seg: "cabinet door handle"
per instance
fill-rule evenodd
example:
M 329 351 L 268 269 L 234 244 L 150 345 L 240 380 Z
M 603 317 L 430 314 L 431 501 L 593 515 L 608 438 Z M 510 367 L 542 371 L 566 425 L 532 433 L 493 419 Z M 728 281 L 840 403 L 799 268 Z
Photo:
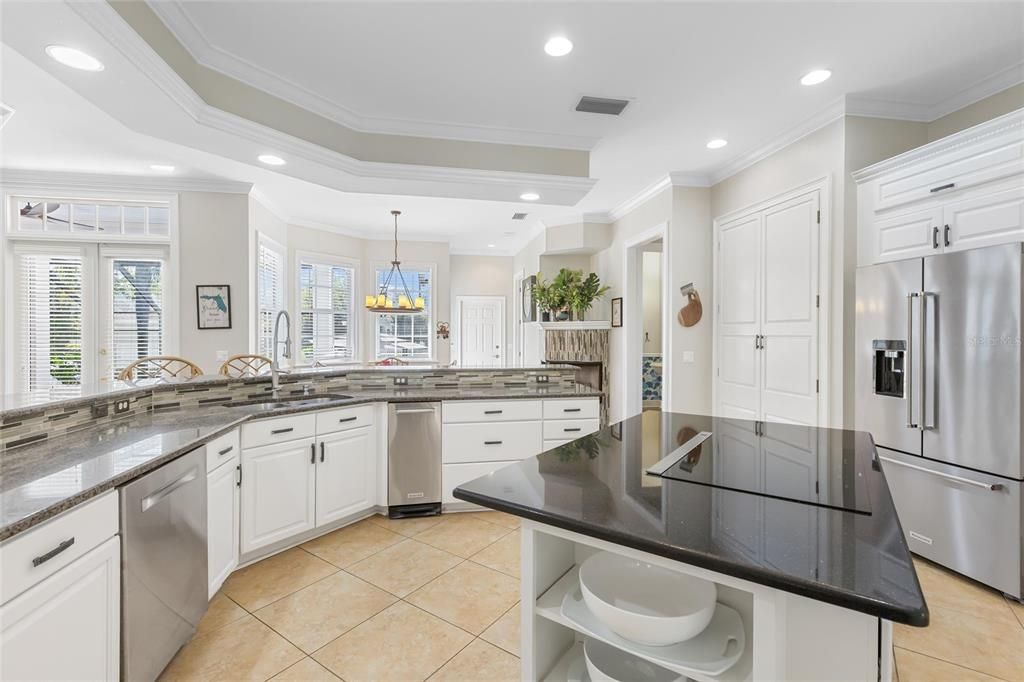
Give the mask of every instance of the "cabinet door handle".
M 576 428 L 563 428 L 564 432 L 578 432 L 582 430 L 582 428 L 578 427 L 574 427 Z
M 325 444 L 322 440 L 320 443 L 320 461 L 322 464 L 325 460 Z
M 951 245 L 950 238 L 950 227 L 947 223 L 944 227 L 944 246 L 948 247 Z
M 316 447 L 315 443 L 311 443 L 311 464 L 315 464 L 316 458 Z
M 938 186 L 931 189 L 930 190 L 931 193 L 934 193 L 954 188 L 956 183 L 949 183 L 944 185 Z
M 495 440 L 497 441 L 484 441 L 484 445 L 499 445 L 503 443 L 503 441 L 499 440 Z
M 219 451 L 218 452 L 218 456 L 223 456 L 227 454 L 233 450 L 233 446 L 229 446 Z
M 37 567 L 51 559 L 69 548 L 75 543 L 75 539 L 73 535 L 72 537 L 59 543 L 56 547 L 46 553 L 32 559 L 32 563 L 33 567 Z
M 938 239 L 939 229 L 936 225 L 933 229 L 933 249 L 937 249 L 939 245 Z
M 485 410 L 483 414 L 488 415 L 498 414 L 502 414 L 504 410 Z
M 237 480 L 236 485 L 240 488 L 242 480 L 242 469 L 240 464 L 236 466 L 237 474 Z
M 270 430 L 271 435 L 277 435 L 294 431 L 294 427 L 286 427 L 288 428 L 283 428 Z
M 356 416 L 352 416 L 350 417 L 346 417 L 338 419 L 339 423 L 345 423 L 355 421 L 359 418 Z
M 572 413 L 581 412 L 581 408 L 565 408 L 564 407 L 563 412 L 568 413 Z

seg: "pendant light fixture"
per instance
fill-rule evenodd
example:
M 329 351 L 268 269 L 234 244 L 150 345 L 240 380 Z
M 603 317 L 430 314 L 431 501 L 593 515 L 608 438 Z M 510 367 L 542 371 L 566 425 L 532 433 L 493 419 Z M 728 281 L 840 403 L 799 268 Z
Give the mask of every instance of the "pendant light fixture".
M 421 313 L 425 307 L 424 297 L 418 295 L 414 298 L 410 292 L 400 267 L 400 262 L 398 258 L 398 217 L 402 214 L 397 209 L 390 212 L 394 217 L 395 228 L 394 247 L 394 258 L 391 262 L 391 269 L 376 295 L 366 295 L 365 300 L 365 306 L 368 311 L 376 313 L 393 313 L 410 314 Z M 395 301 L 389 296 L 388 291 L 391 284 L 397 276 L 396 284 L 401 283 L 401 290 Z

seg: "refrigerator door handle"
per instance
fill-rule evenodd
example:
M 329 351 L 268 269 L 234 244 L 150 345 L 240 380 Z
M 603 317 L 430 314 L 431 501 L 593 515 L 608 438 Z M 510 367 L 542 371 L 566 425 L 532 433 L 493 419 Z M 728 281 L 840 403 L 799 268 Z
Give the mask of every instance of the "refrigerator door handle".
M 1000 491 L 1005 487 L 1000 483 L 991 484 L 937 471 L 924 467 L 904 462 L 880 455 L 878 458 L 885 462 L 919 471 L 937 476 L 944 479 L 992 491 Z
M 905 396 L 907 411 L 906 428 L 917 429 L 919 424 L 914 423 L 913 412 L 913 364 L 914 360 L 913 353 L 913 301 L 920 295 L 919 292 L 909 292 L 907 295 L 907 343 L 905 369 L 906 374 L 905 387 Z
M 927 318 L 926 314 L 928 297 L 936 295 L 931 292 L 923 291 L 919 293 L 920 303 L 920 331 L 921 339 L 920 343 L 921 365 L 921 395 L 919 399 L 919 430 L 931 430 L 935 428 L 934 420 L 930 427 L 927 422 L 927 374 L 926 367 L 927 359 L 926 350 Z M 934 385 L 938 383 L 936 378 Z

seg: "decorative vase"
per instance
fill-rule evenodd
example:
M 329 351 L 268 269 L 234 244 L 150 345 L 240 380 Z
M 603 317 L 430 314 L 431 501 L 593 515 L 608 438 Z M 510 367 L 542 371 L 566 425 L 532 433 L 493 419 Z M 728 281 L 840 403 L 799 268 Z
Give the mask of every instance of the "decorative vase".
M 547 322 L 551 321 L 551 315 L 550 311 L 542 311 L 541 316 L 541 321 Z
M 558 321 L 568 321 L 571 317 L 569 310 L 561 310 L 556 313 L 555 318 Z

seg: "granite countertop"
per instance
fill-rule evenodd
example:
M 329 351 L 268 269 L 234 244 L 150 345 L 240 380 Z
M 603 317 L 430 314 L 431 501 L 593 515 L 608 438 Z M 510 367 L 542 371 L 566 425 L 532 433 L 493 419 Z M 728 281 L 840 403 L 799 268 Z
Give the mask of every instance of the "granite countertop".
M 460 486 L 453 492 L 456 498 L 529 519 L 896 622 L 925 627 L 928 622 L 928 610 L 871 437 L 868 433 L 763 423 L 695 415 L 647 412 Z M 704 431 L 713 434 L 658 477 L 647 474 L 646 470 L 667 456 L 679 457 L 693 438 Z
M 393 389 L 377 391 L 348 391 L 348 397 L 314 405 L 295 404 L 277 408 L 254 405 L 234 408 L 221 405 L 142 412 L 66 435 L 4 451 L 0 455 L 0 542 L 95 496 L 124 484 L 205 443 L 248 420 L 376 402 L 401 402 L 420 401 L 596 397 L 601 394 L 581 384 L 570 390 L 554 384 L 550 387 L 433 389 Z

